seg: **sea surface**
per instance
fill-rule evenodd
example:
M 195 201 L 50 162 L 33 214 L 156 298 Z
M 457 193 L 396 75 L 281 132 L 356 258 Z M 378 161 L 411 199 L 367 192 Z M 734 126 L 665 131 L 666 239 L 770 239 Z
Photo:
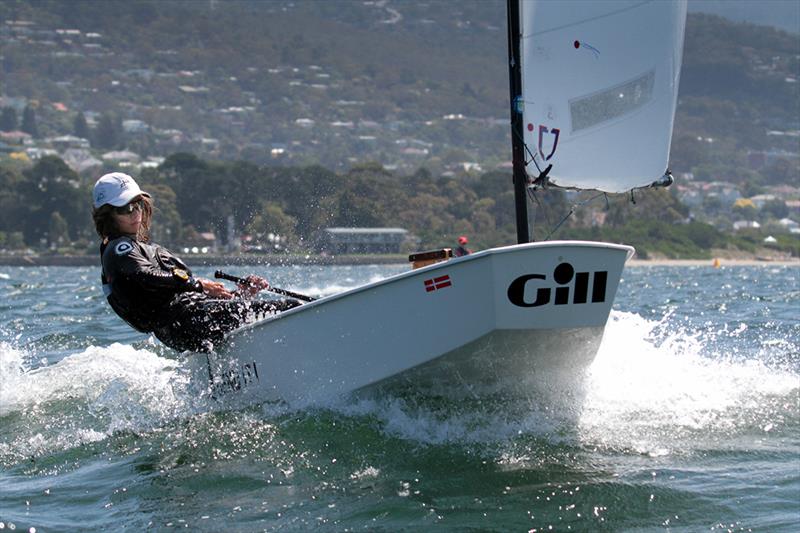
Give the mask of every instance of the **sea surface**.
M 329 405 L 299 408 L 278 404 L 238 406 L 196 395 L 185 381 L 181 357 L 149 337 L 133 331 L 110 311 L 100 292 L 97 268 L 52 267 L 0 268 L 0 529 L 22 531 L 166 530 L 219 531 L 800 531 L 800 267 L 715 267 L 627 267 L 600 351 L 586 375 L 586 392 L 577 416 L 564 416 L 530 403 L 426 404 L 408 396 L 340 399 Z M 266 275 L 275 286 L 313 295 L 330 294 L 404 270 L 406 266 L 230 267 L 232 273 Z M 213 268 L 198 270 L 208 277 Z

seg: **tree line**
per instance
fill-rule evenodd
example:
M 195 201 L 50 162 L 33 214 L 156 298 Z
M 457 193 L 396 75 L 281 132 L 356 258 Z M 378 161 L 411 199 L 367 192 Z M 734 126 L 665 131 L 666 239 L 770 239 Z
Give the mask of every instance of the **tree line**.
M 375 163 L 362 164 L 340 174 L 319 166 L 297 167 L 260 166 L 244 161 L 225 162 L 208 161 L 188 153 L 171 154 L 160 166 L 134 175 L 142 187 L 154 196 L 153 240 L 168 246 L 180 246 L 192 240 L 198 232 L 212 231 L 224 245 L 231 220 L 237 236 L 250 235 L 254 244 L 265 243 L 269 234 L 280 235 L 289 252 L 311 252 L 317 233 L 327 227 L 404 227 L 419 239 L 415 245 L 419 250 L 453 245 L 459 235 L 469 235 L 472 247 L 482 248 L 515 243 L 514 201 L 510 171 L 494 171 L 475 177 L 437 177 L 422 169 L 411 175 L 397 176 Z M 530 216 L 534 239 L 579 238 L 634 244 L 643 257 L 654 251 L 670 257 L 694 257 L 708 255 L 708 248 L 728 245 L 730 238 L 709 225 L 687 221 L 688 211 L 669 190 L 646 190 L 635 193 L 636 204 L 626 195 L 599 197 L 584 205 L 586 198 L 568 195 L 559 189 L 531 193 Z M 27 247 L 77 253 L 95 252 L 97 240 L 90 217 L 92 181 L 84 180 L 57 157 L 48 155 L 26 170 L 0 166 L 0 250 Z
M 26 105 L 24 109 L 20 120 L 15 109 L 9 106 L 3 107 L 0 111 L 0 131 L 10 131 L 19 130 L 29 134 L 34 138 L 39 138 L 39 131 L 37 123 L 35 109 L 30 105 Z

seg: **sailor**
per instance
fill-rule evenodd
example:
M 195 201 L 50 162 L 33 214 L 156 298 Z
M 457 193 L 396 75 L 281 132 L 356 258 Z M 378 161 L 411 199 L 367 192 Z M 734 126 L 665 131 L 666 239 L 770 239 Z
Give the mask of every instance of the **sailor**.
M 223 341 L 225 334 L 248 322 L 300 305 L 294 300 L 256 300 L 251 298 L 260 291 L 269 288 L 269 283 L 262 277 L 251 275 L 231 293 L 222 283 L 194 276 L 185 263 L 165 248 L 148 241 L 153 206 L 151 195 L 141 190 L 133 178 L 124 173 L 114 172 L 98 178 L 93 191 L 93 218 L 96 230 L 102 240 L 100 250 L 102 268 L 101 279 L 104 293 L 112 309 L 133 328 L 141 332 L 152 333 L 165 344 L 177 350 L 210 351 Z
M 465 247 L 468 243 L 468 238 L 463 235 L 458 238 L 458 246 L 453 251 L 454 256 L 459 257 L 469 255 L 473 251 Z

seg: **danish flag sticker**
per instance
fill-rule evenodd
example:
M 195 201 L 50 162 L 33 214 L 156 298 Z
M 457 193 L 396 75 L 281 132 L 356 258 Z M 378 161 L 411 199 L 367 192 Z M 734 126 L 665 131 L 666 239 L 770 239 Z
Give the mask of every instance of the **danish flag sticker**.
M 424 285 L 426 292 L 431 292 L 442 289 L 452 286 L 451 280 L 449 275 L 443 275 L 435 278 L 424 280 Z

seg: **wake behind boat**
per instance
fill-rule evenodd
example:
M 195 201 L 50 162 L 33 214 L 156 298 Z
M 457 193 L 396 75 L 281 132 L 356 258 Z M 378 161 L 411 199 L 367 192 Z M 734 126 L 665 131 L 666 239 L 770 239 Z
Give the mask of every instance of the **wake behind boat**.
M 518 244 L 437 263 L 309 303 L 233 332 L 219 353 L 192 357 L 195 381 L 211 388 L 213 395 L 245 394 L 259 400 L 314 403 L 383 383 L 403 383 L 438 393 L 454 391 L 477 397 L 499 390 L 525 394 L 531 387 L 578 384 L 598 349 L 626 260 L 633 254 L 633 248 L 617 244 L 569 241 L 529 243 L 527 196 L 529 188 L 565 187 L 614 193 L 670 184 L 672 180 L 667 168 L 682 51 L 686 3 L 629 0 L 554 2 L 508 0 L 509 62 L 513 168 Z

